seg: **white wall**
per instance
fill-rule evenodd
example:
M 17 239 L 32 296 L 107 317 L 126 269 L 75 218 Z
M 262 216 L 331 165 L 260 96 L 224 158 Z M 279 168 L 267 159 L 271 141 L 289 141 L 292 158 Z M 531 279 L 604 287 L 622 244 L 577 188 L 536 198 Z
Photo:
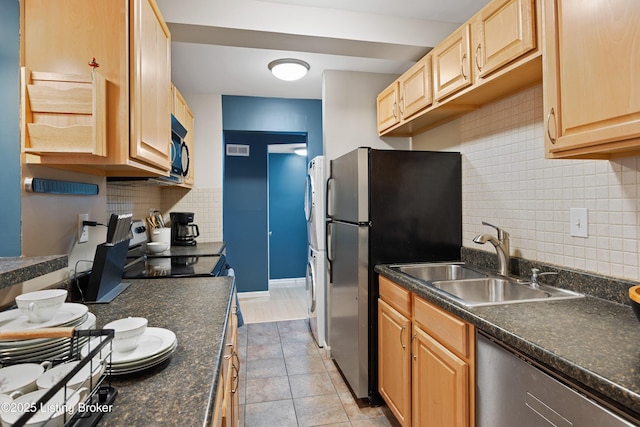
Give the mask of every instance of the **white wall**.
M 223 136 L 222 121 L 222 97 L 218 94 L 192 94 L 188 93 L 183 95 L 194 115 L 195 127 L 195 160 L 195 188 L 222 188 L 223 176 L 223 159 L 222 140 Z
M 88 213 L 90 220 L 106 223 L 108 216 L 107 212 L 106 179 L 102 177 L 59 170 L 52 168 L 22 164 L 22 178 L 34 177 L 99 184 L 99 194 L 90 196 L 63 195 L 32 193 L 22 190 L 21 197 L 22 213 L 21 217 L 22 239 L 22 256 L 67 255 L 69 260 L 69 267 L 3 290 L 0 294 L 0 306 L 10 302 L 17 295 L 24 292 L 43 288 L 66 278 L 78 264 L 78 271 L 83 271 L 91 267 L 91 263 L 83 260 L 93 261 L 96 246 L 106 240 L 106 227 L 90 227 L 89 232 L 89 242 L 77 244 L 78 213 Z
M 640 205 L 640 157 L 631 157 L 612 161 L 598 160 L 544 160 L 542 87 L 538 86 L 470 113 L 455 121 L 412 138 L 414 149 L 460 150 L 463 154 L 463 246 L 494 252 L 493 246 L 473 244 L 472 240 L 475 235 L 493 230 L 480 224 L 482 220 L 501 226 L 511 234 L 512 255 L 582 270 L 634 280 L 640 280 L 640 250 L 638 245 Z M 588 238 L 571 237 L 569 233 L 569 210 L 572 206 L 588 208 Z
M 323 75 L 323 93 L 322 100 L 324 151 L 328 159 L 334 159 L 358 147 L 367 146 L 382 149 L 410 149 L 410 138 L 380 138 L 377 133 L 376 112 L 376 98 L 378 93 L 396 79 L 397 75 L 354 72 L 344 71 L 325 71 Z

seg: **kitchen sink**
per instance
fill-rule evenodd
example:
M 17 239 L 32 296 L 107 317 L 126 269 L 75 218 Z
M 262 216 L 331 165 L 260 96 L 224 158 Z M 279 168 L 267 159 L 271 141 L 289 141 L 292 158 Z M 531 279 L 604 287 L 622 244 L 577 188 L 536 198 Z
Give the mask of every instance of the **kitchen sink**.
M 390 266 L 394 269 L 420 280 L 431 282 L 436 281 L 443 281 L 486 278 L 487 274 L 482 273 L 468 267 L 461 263 L 433 263 L 431 264 L 411 264 Z
M 568 290 L 545 285 L 533 286 L 528 282 L 512 277 L 506 277 L 474 268 L 462 262 L 451 262 L 447 263 L 420 263 L 391 265 L 390 268 L 426 283 L 426 285 L 443 295 L 453 299 L 466 306 L 471 307 L 539 301 L 548 301 L 583 297 L 584 295 Z
M 465 305 L 471 307 L 488 305 L 507 304 L 522 302 L 545 301 L 583 297 L 584 295 L 567 290 L 544 285 L 536 287 L 497 277 L 485 277 L 485 278 L 465 280 L 449 280 L 432 282 L 431 286 L 448 294 Z

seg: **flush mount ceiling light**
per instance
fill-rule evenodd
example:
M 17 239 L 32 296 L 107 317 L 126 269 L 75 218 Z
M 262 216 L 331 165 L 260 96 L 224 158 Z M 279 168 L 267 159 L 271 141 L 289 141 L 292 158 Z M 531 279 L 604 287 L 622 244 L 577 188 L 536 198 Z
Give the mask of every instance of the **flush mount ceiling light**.
M 287 81 L 294 81 L 304 77 L 310 68 L 309 64 L 301 60 L 289 58 L 284 59 L 280 59 L 272 61 L 268 65 L 269 70 L 279 79 Z

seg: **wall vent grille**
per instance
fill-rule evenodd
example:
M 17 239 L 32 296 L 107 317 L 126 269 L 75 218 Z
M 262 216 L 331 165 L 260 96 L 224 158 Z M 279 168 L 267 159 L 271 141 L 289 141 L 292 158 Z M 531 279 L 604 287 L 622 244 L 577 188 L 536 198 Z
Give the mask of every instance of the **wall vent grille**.
M 248 157 L 250 152 L 250 146 L 248 145 L 232 144 L 227 144 L 226 147 L 226 155 L 229 156 L 241 156 Z

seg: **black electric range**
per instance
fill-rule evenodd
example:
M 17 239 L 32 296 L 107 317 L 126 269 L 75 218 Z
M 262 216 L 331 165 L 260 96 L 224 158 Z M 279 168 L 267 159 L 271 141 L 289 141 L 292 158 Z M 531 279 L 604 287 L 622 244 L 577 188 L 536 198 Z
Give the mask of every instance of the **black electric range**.
M 146 230 L 143 223 L 135 221 L 132 225 L 132 237 L 127 255 L 123 276 L 124 279 L 145 278 L 192 277 L 223 276 L 228 274 L 229 267 L 226 262 L 225 254 L 202 254 L 195 250 L 190 255 L 187 250 L 175 251 L 170 250 L 157 254 L 150 254 L 145 252 L 146 238 Z M 176 252 L 181 253 L 176 256 Z

